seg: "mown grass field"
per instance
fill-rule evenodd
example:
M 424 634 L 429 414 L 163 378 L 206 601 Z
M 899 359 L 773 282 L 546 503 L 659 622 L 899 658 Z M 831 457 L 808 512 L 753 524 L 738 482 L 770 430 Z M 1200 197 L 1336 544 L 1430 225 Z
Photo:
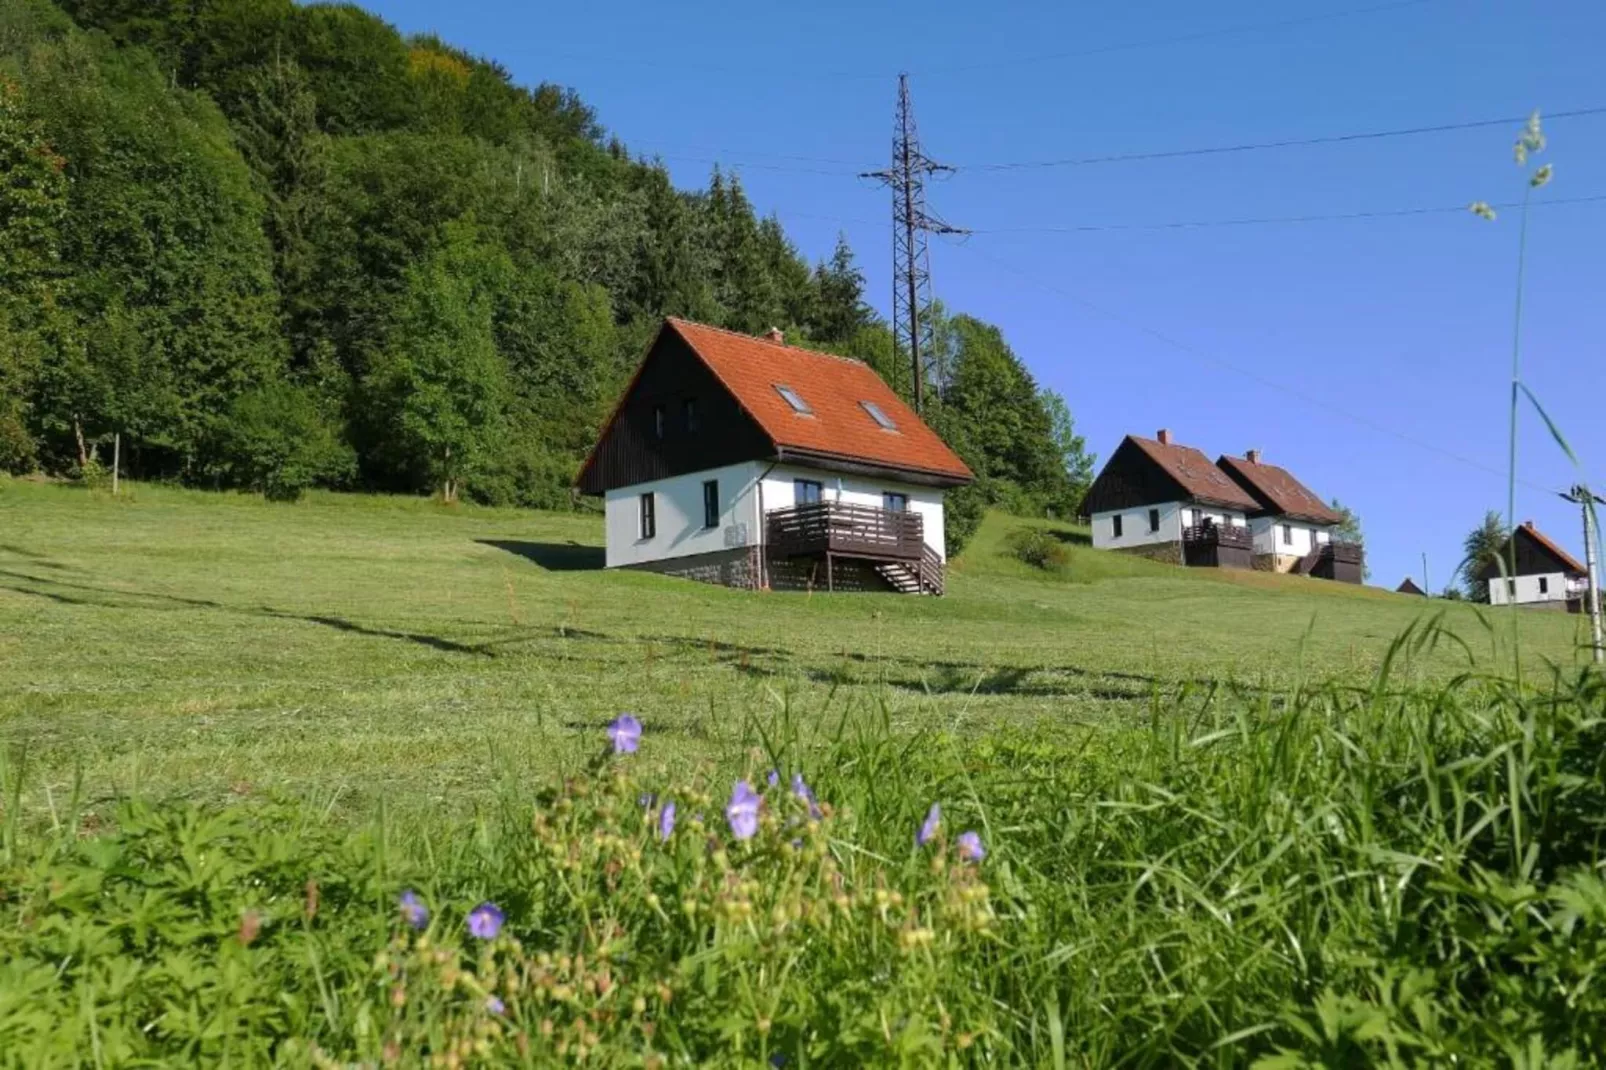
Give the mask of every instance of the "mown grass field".
M 949 598 L 744 593 L 599 568 L 596 520 L 323 495 L 294 506 L 142 486 L 120 501 L 66 487 L 6 483 L 0 493 L 0 1066 L 535 1067 L 1352 1067 L 1365 1065 L 1563 1068 L 1606 1065 L 1606 680 L 1581 662 L 1576 618 L 1504 614 L 1298 579 L 1171 568 L 1087 550 L 1067 527 L 1067 566 L 1045 574 L 1005 553 L 1016 520 L 993 516 L 953 570 Z M 605 726 L 625 709 L 645 723 L 636 753 L 607 753 Z
M 942 728 L 965 734 L 1039 725 L 1065 731 L 1146 717 L 1151 706 L 1217 683 L 1278 688 L 1298 679 L 1368 682 L 1393 638 L 1425 613 L 1447 608 L 1447 625 L 1486 663 L 1507 631 L 1486 629 L 1475 609 L 1288 577 L 1170 568 L 1072 546 L 1068 573 L 1051 576 L 1010 558 L 1002 542 L 1015 519 L 993 516 L 955 567 L 948 598 L 737 592 L 643 574 L 601 571 L 600 521 L 582 516 L 442 507 L 425 501 L 316 494 L 297 505 L 137 485 L 125 497 L 16 482 L 0 487 L 0 731 L 58 791 L 77 772 L 96 794 L 135 787 L 203 797 L 286 791 L 361 807 L 383 796 L 392 806 L 453 804 L 485 794 L 500 776 L 555 771 L 589 754 L 596 728 L 624 709 L 640 713 L 680 756 L 728 755 L 751 743 L 751 716 L 787 708 L 820 723 L 869 707 L 884 713 L 894 728 Z M 1577 618 L 1534 615 L 1522 619 L 1523 652 L 1530 662 L 1575 660 Z M 1446 643 L 1410 671 L 1442 677 L 1467 667 L 1466 652 Z

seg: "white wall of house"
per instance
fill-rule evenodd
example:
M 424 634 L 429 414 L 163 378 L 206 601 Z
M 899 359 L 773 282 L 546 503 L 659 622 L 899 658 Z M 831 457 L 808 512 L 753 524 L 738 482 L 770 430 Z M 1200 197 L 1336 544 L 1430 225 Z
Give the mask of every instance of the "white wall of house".
M 763 478 L 762 505 L 765 512 L 791 507 L 796 503 L 795 480 L 809 480 L 821 484 L 821 500 L 881 508 L 888 493 L 905 495 L 908 509 L 922 516 L 924 542 L 945 560 L 944 493 L 942 489 L 868 477 L 841 474 L 800 466 L 778 465 Z
M 821 484 L 822 499 L 882 508 L 887 492 L 906 495 L 909 510 L 922 515 L 925 543 L 945 559 L 943 491 L 936 488 L 834 473 L 800 466 L 772 466 L 766 462 L 747 462 L 607 491 L 605 499 L 606 566 L 612 568 L 755 545 L 762 538 L 760 513 L 795 505 L 795 479 L 807 479 Z M 718 483 L 720 502 L 719 524 L 705 528 L 703 484 L 711 479 Z M 652 493 L 656 532 L 650 538 L 642 536 L 641 495 Z
M 1254 518 L 1250 523 L 1254 541 L 1254 553 L 1259 554 L 1271 554 L 1302 557 L 1309 553 L 1318 545 L 1328 543 L 1331 538 L 1331 528 L 1275 516 Z
M 748 546 L 758 539 L 757 483 L 766 466 L 757 462 L 747 462 L 607 491 L 605 501 L 606 565 L 611 568 Z M 719 483 L 719 524 L 705 528 L 703 484 L 711 479 Z M 654 494 L 655 534 L 650 538 L 642 537 L 640 495 Z
M 1183 528 L 1207 519 L 1221 526 L 1244 526 L 1247 522 L 1243 513 L 1192 503 L 1169 502 L 1096 513 L 1091 517 L 1093 547 L 1100 549 L 1125 549 L 1181 540 Z M 1121 536 L 1115 536 L 1115 517 L 1121 519 Z
M 1489 581 L 1490 602 L 1494 605 L 1507 605 L 1514 601 L 1518 604 L 1553 602 L 1563 602 L 1568 598 L 1570 589 L 1566 575 L 1560 571 L 1554 573 L 1518 576 L 1508 579 L 1496 578 Z

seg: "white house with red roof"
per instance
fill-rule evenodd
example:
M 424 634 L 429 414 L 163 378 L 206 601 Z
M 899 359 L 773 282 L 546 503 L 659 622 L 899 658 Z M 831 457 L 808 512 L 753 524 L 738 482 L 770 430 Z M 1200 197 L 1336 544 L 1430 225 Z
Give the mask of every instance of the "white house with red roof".
M 1478 578 L 1486 582 L 1490 605 L 1515 604 L 1526 607 L 1582 612 L 1587 591 L 1587 571 L 1585 566 L 1528 520 L 1515 530 L 1515 572 L 1510 567 L 1512 548 L 1509 540 L 1499 552 L 1500 564 L 1488 563 L 1478 573 Z
M 644 569 L 733 586 L 942 592 L 944 578 L 944 493 L 974 478 L 962 461 L 868 366 L 859 361 L 786 345 L 779 330 L 758 338 L 671 318 L 662 326 L 576 479 L 580 492 L 604 497 L 607 567 Z

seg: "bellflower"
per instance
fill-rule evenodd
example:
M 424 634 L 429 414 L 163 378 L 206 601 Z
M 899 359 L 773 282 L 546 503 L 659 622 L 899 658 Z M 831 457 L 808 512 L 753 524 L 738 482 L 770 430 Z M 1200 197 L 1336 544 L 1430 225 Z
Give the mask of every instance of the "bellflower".
M 501 999 L 494 995 L 487 996 L 485 1006 L 487 1011 L 494 1015 L 502 1015 L 505 1011 L 505 1004 Z
M 677 807 L 673 800 L 665 802 L 659 816 L 659 833 L 661 841 L 668 841 L 675 827 Z
M 413 890 L 407 889 L 401 895 L 398 901 L 403 918 L 414 930 L 421 930 L 427 926 L 430 915 L 428 908 Z
M 482 940 L 492 940 L 498 935 L 505 919 L 503 911 L 493 903 L 488 901 L 479 905 L 469 914 L 467 924 L 471 935 Z
M 956 840 L 959 855 L 962 860 L 972 862 L 978 862 L 984 859 L 987 853 L 978 834 L 973 831 L 966 831 L 958 836 Z
M 778 785 L 780 778 L 779 772 L 772 768 L 768 773 L 766 779 L 769 786 L 774 788 Z
M 626 713 L 621 715 L 607 726 L 607 733 L 615 754 L 628 754 L 637 752 L 642 731 L 642 726 L 638 719 L 630 714 Z
M 726 816 L 733 835 L 739 840 L 746 840 L 755 835 L 758 827 L 758 817 L 761 800 L 746 780 L 740 780 L 735 785 L 729 802 L 726 808 Z
M 924 847 L 936 836 L 941 820 L 940 804 L 933 803 L 917 834 L 917 846 Z
M 792 794 L 807 803 L 811 819 L 818 820 L 822 815 L 813 791 L 807 784 L 801 773 L 795 773 L 792 778 L 791 787 Z

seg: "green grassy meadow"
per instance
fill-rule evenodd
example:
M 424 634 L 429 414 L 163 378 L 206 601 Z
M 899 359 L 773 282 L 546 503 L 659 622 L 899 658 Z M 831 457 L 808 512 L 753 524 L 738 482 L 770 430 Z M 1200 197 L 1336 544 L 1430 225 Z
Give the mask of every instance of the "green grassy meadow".
M 595 730 L 622 710 L 638 712 L 684 756 L 728 755 L 751 743 L 750 716 L 787 709 L 823 721 L 866 706 L 882 710 L 896 728 L 941 728 L 974 735 L 1002 727 L 1061 729 L 1146 718 L 1151 703 L 1215 683 L 1278 687 L 1299 679 L 1368 683 L 1393 638 L 1431 609 L 1423 600 L 1297 578 L 1173 568 L 1072 547 L 1068 574 L 1051 576 L 1007 556 L 1002 539 L 1015 520 L 994 515 L 953 570 L 949 597 L 752 593 L 600 568 L 600 522 L 592 517 L 453 507 L 417 500 L 315 494 L 298 505 L 138 485 L 123 499 L 73 488 L 12 483 L 0 491 L 0 716 L 7 742 L 58 786 L 78 772 L 96 792 L 139 787 L 211 798 L 250 790 L 434 805 L 481 795 L 502 772 L 550 772 L 589 754 Z M 1578 618 L 1530 615 L 1521 621 L 1525 657 L 1573 662 Z M 1450 605 L 1446 624 L 1483 658 L 1496 640 L 1472 607 Z M 1467 667 L 1466 653 L 1448 642 L 1412 670 L 1443 677 Z
M 1298 578 L 1173 568 L 1090 550 L 1077 528 L 1050 526 L 1067 550 L 1064 568 L 1044 573 L 1006 552 L 1019 519 L 993 515 L 951 571 L 949 597 L 745 593 L 600 568 L 598 519 L 323 494 L 294 505 L 142 485 L 119 499 L 62 485 L 0 484 L 0 1068 L 147 1066 L 1055 1067 L 1587 1067 L 1606 1059 L 1606 677 L 1583 664 L 1577 617 L 1504 614 Z M 638 751 L 608 753 L 605 726 L 626 709 L 644 722 Z

